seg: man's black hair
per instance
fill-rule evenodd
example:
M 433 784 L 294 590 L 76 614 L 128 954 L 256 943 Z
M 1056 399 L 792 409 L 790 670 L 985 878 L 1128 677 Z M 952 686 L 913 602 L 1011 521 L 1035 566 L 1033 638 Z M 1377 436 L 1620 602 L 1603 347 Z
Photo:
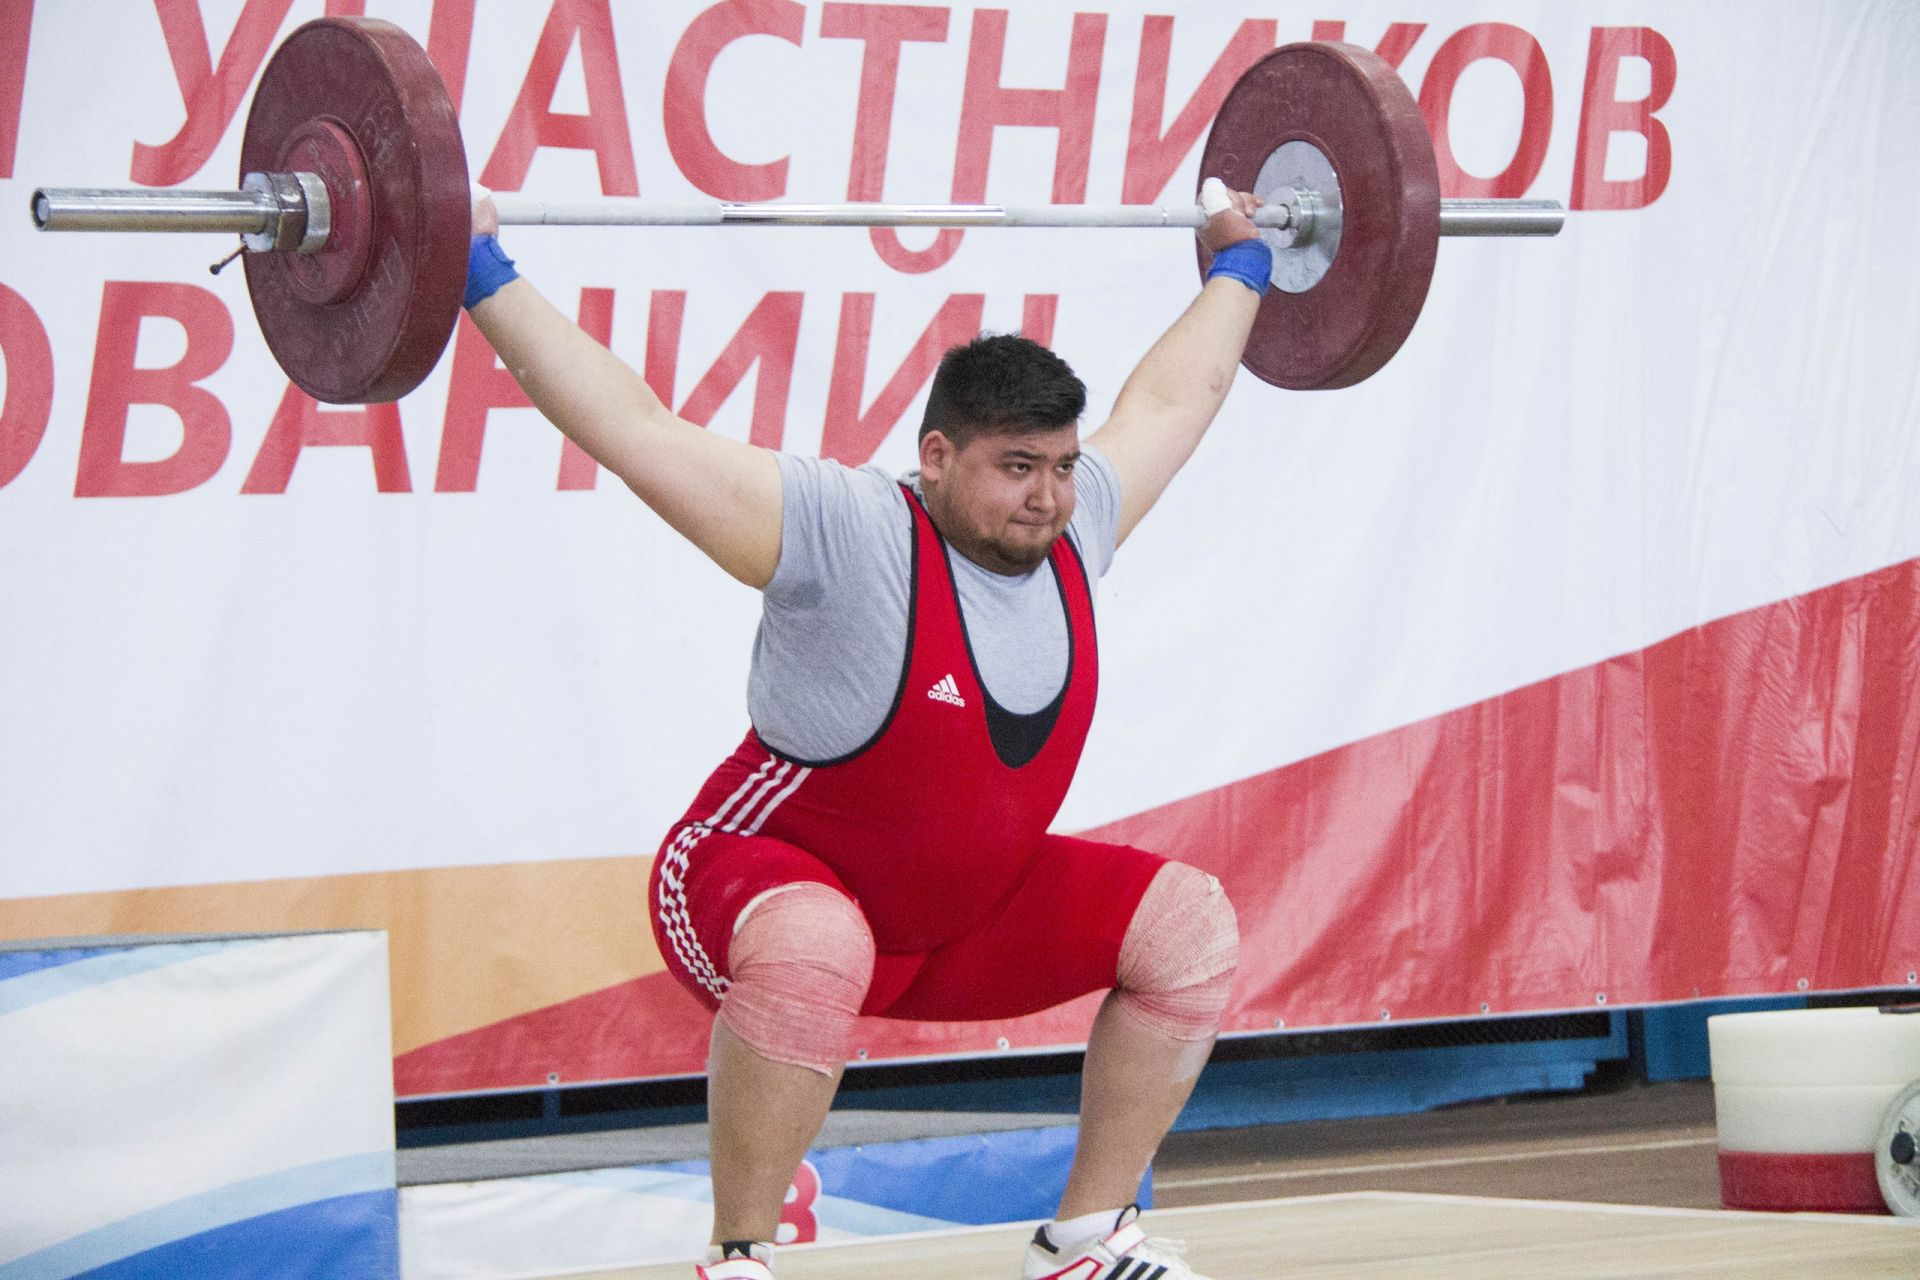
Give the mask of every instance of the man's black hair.
M 976 435 L 1059 429 L 1074 424 L 1086 409 L 1086 387 L 1064 360 L 1040 343 L 1016 334 L 987 334 L 946 351 L 934 376 L 919 436 L 938 430 L 958 447 L 965 447 Z

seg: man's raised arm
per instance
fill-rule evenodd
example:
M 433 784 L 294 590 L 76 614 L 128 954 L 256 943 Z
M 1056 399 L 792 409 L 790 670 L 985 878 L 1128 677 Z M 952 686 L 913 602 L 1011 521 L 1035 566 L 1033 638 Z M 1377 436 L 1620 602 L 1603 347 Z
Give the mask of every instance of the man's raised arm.
M 1125 383 L 1109 420 L 1088 439 L 1111 459 L 1122 485 L 1118 537 L 1122 543 L 1191 455 L 1225 399 L 1250 334 L 1271 260 L 1249 216 L 1260 202 L 1248 194 L 1221 190 L 1230 206 L 1213 214 L 1199 235 L 1216 258 L 1199 296 L 1148 352 Z
M 537 409 L 569 438 L 620 479 L 668 523 L 735 578 L 757 589 L 769 584 L 780 556 L 782 493 L 778 464 L 772 452 L 711 433 L 672 414 L 639 374 L 578 327 L 508 267 L 494 269 L 506 281 L 468 308 L 471 316 Z M 498 224 L 490 198 L 475 204 L 475 235 L 492 235 Z

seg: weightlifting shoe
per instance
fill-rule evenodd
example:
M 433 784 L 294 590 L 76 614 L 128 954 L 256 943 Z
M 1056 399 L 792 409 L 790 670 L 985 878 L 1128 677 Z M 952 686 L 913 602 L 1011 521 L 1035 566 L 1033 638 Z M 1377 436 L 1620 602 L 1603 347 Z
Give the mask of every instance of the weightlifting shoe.
M 1138 1224 L 1139 1208 L 1131 1205 L 1121 1214 L 1112 1232 L 1063 1247 L 1050 1238 L 1045 1224 L 1038 1228 L 1026 1254 L 1022 1280 L 1207 1280 L 1183 1261 L 1184 1245 L 1177 1241 L 1146 1237 Z
M 709 1259 L 705 1265 L 696 1267 L 696 1280 L 774 1280 L 771 1268 L 772 1249 L 769 1245 L 747 1242 L 728 1242 L 709 1251 Z

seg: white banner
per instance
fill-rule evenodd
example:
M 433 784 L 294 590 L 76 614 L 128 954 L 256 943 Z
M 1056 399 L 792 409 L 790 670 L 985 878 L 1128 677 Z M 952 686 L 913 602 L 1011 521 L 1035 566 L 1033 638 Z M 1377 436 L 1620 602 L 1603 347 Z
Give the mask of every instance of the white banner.
M 1556 240 L 1445 240 L 1421 322 L 1381 374 L 1339 393 L 1286 393 L 1243 375 L 1203 448 L 1119 557 L 1100 594 L 1104 697 L 1063 829 L 1105 823 L 1920 555 L 1920 256 L 1911 245 L 1920 192 L 1920 9 L 1905 3 L 1436 3 L 1421 14 L 1358 0 L 1331 14 L 1219 3 L 983 8 L 840 3 L 393 2 L 367 5 L 429 46 L 456 95 L 472 173 L 495 188 L 588 197 L 1154 202 L 1189 198 L 1211 110 L 1236 70 L 1277 42 L 1342 35 L 1392 58 L 1439 132 L 1446 194 L 1522 194 L 1571 206 Z M 525 408 L 489 409 L 491 356 L 466 333 L 471 380 L 453 384 L 454 353 L 394 410 L 329 409 L 309 420 L 261 343 L 238 269 L 208 277 L 223 237 L 37 234 L 23 212 L 34 186 L 235 185 L 247 92 L 267 50 L 322 7 L 310 0 L 14 5 L 1 45 L 0 290 L 6 400 L 0 423 L 0 897 L 25 898 L 646 854 L 745 726 L 743 689 L 758 600 L 679 541 L 615 481 L 565 488 L 560 437 Z M 1088 382 L 1097 427 L 1135 361 L 1196 291 L 1190 239 L 1177 231 L 968 231 L 948 259 L 936 233 L 508 228 L 522 271 L 712 430 L 782 448 L 908 468 L 926 372 L 922 336 L 1027 326 L 1045 332 Z
M 397 1277 L 399 1257 L 385 937 L 375 932 L 297 937 L 176 939 L 110 946 L 0 947 L 0 1132 L 6 1133 L 7 1157 L 0 1164 L 0 1276 L 66 1277 L 122 1265 L 144 1274 L 246 1275 L 267 1255 L 285 1277 Z

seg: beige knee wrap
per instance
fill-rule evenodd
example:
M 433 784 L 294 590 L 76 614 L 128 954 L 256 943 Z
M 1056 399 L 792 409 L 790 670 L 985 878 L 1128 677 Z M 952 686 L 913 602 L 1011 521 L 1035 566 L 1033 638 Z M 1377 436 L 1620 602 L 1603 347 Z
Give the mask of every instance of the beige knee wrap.
M 1181 1041 L 1205 1041 L 1217 1034 L 1229 997 L 1237 961 L 1238 933 L 1235 911 L 1215 878 L 1190 866 L 1170 862 L 1153 879 L 1129 926 L 1120 951 L 1116 989 L 1121 1007 L 1147 1026 Z
M 731 986 L 717 1016 L 760 1056 L 830 1075 L 844 1065 L 852 1050 L 854 1025 L 872 977 L 876 949 L 870 928 L 854 903 L 825 885 L 807 883 L 777 890 L 750 903 L 736 923 L 728 954 Z

